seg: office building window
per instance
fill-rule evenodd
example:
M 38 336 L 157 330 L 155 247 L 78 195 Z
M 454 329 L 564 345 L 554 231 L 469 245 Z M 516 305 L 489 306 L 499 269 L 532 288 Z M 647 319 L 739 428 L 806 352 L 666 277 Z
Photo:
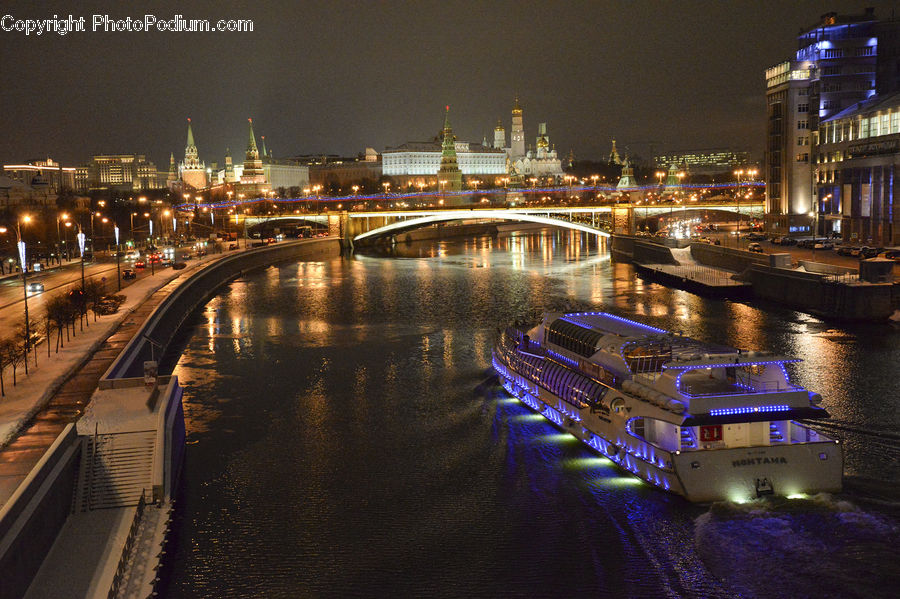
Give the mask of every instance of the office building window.
M 803 130 L 809 129 L 808 128 L 808 121 L 806 120 L 801 120 L 797 122 L 797 128 Z

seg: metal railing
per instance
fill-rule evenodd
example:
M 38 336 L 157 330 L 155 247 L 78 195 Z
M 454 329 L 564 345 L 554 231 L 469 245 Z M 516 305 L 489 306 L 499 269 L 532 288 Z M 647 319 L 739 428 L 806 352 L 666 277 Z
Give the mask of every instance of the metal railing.
M 128 565 L 129 560 L 141 523 L 146 503 L 145 496 L 145 492 L 142 491 L 120 558 L 118 564 L 110 589 L 107 595 L 108 599 L 115 599 L 119 594 L 122 589 L 122 585 L 125 579 L 125 575 Z

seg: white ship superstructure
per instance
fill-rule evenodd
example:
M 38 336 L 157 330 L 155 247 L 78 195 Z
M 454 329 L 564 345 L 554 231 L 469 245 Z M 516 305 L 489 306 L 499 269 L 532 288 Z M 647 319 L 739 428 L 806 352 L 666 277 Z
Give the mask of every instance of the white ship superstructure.
M 784 365 L 800 360 L 764 353 L 717 347 L 603 312 L 546 315 L 541 324 L 526 332 L 511 327 L 501 334 L 493 353 L 493 365 L 507 391 L 554 423 L 643 480 L 694 501 L 745 500 L 766 494 L 791 495 L 841 490 L 844 457 L 839 443 L 797 421 L 828 417 L 820 396 L 792 383 Z

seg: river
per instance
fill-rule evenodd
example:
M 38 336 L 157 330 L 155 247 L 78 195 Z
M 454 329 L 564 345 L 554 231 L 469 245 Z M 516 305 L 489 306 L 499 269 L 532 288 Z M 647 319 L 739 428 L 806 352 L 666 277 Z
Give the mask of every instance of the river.
M 347 257 L 274 266 L 232 282 L 199 311 L 185 329 L 183 351 L 173 369 L 184 385 L 188 448 L 161 588 L 166 597 L 890 597 L 900 582 L 900 569 L 894 556 L 900 527 L 900 327 L 892 324 L 854 325 L 826 322 L 800 312 L 704 298 L 637 279 L 630 265 L 612 261 L 604 243 L 578 232 L 547 231 L 411 244 Z M 490 384 L 490 351 L 497 327 L 518 320 L 536 322 L 543 310 L 601 309 L 710 342 L 795 355 L 805 361 L 790 368 L 796 381 L 822 394 L 836 433 L 845 443 L 845 491 L 839 495 L 697 506 L 644 484 L 610 465 Z

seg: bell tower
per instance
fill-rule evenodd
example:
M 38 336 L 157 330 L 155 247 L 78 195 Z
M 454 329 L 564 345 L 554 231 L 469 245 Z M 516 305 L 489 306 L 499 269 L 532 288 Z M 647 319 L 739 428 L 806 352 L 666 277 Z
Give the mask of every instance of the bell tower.
M 512 113 L 512 120 L 510 144 L 510 156 L 513 160 L 525 156 L 525 140 L 523 122 L 523 111 L 519 104 L 518 97 L 516 97 Z

